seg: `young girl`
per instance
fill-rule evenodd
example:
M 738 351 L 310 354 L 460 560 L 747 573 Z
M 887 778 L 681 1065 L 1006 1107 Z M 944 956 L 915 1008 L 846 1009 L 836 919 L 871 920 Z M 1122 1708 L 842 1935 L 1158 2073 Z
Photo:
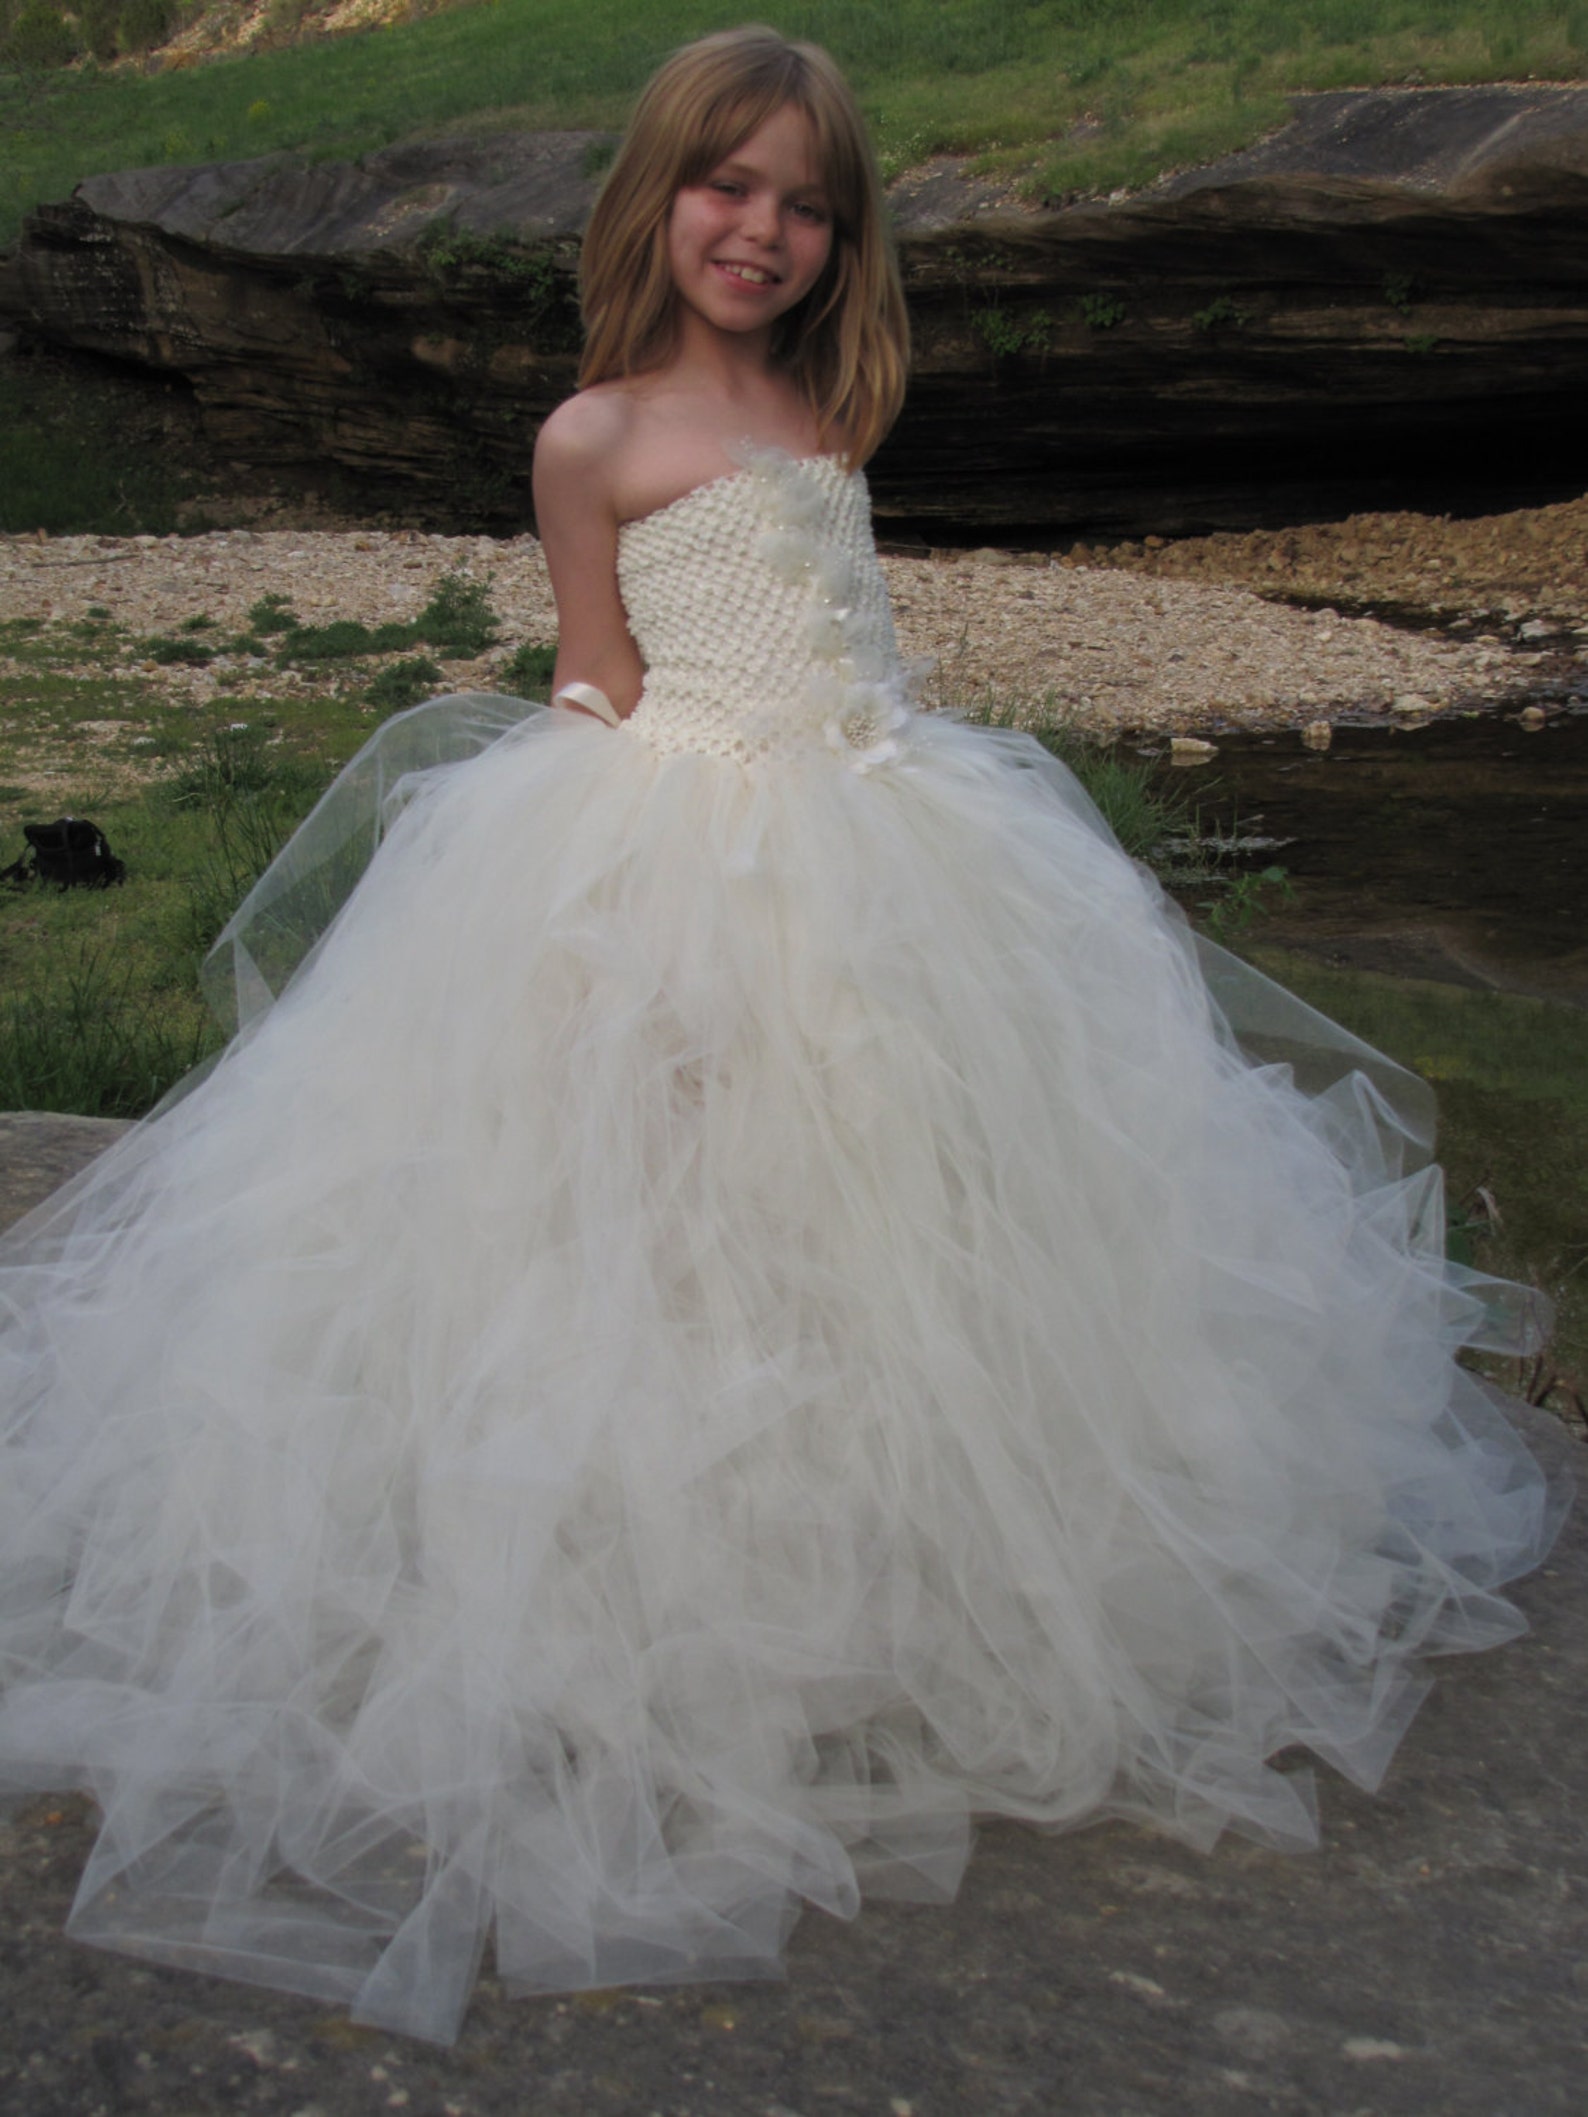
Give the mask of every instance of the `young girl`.
M 545 427 L 536 490 L 562 624 L 556 708 L 471 698 L 422 707 L 370 745 L 233 923 L 226 952 L 247 1030 L 216 1069 L 26 1228 L 0 1284 L 2 1778 L 17 1787 L 86 1784 L 105 1812 L 71 1927 L 101 1945 L 350 2003 L 359 2018 L 442 2039 L 455 2035 L 487 1936 L 505 1982 L 522 1989 L 771 1974 L 802 1899 L 850 1916 L 864 1890 L 949 1898 L 979 1813 L 1062 1827 L 1123 1814 L 1209 1845 L 1229 1826 L 1282 1846 L 1315 1837 L 1309 1778 L 1266 1761 L 1298 1742 L 1372 1786 L 1418 1702 L 1420 1653 L 1510 1637 L 1521 1622 L 1494 1587 L 1538 1559 L 1552 1524 L 1536 1470 L 1455 1349 L 1500 1337 L 1511 1292 L 1446 1270 L 1416 1084 L 1185 932 L 1034 740 L 913 712 L 871 543 L 860 467 L 897 409 L 906 347 L 873 167 L 850 96 L 822 54 L 747 30 L 682 51 L 650 86 L 589 230 L 587 384 Z M 347 894 L 375 820 L 387 833 L 365 881 Z

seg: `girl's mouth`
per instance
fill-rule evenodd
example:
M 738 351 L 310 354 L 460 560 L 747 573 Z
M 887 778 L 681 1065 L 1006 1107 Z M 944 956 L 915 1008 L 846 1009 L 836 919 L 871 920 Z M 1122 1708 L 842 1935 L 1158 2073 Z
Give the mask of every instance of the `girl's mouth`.
M 776 276 L 760 267 L 740 261 L 713 260 L 717 269 L 741 284 L 756 288 L 777 284 Z

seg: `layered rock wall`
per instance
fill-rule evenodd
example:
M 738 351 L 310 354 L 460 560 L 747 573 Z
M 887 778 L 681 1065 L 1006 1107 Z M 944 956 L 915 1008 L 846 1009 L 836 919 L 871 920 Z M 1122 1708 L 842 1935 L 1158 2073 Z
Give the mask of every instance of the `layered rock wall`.
M 949 165 L 899 185 L 893 202 L 916 339 L 915 380 L 905 417 L 873 469 L 879 508 L 905 519 L 1124 534 L 1260 523 L 1384 503 L 1450 505 L 1452 492 L 1565 491 L 1588 481 L 1583 405 L 1588 373 L 1588 90 L 1526 88 L 1304 97 L 1290 127 L 1249 153 L 1109 203 L 1021 211 Z M 602 138 L 576 133 L 420 143 L 339 165 L 288 159 L 99 176 L 31 217 L 17 253 L 0 264 L 0 313 L 41 338 L 181 372 L 191 380 L 215 444 L 239 465 L 341 470 L 434 493 L 439 510 L 523 521 L 535 427 L 574 382 L 578 237 L 599 181 Z

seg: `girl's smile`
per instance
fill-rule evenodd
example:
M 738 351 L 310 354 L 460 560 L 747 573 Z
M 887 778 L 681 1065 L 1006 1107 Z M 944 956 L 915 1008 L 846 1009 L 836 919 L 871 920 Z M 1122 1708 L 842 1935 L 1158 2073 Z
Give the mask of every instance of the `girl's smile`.
M 669 261 L 674 284 L 685 307 L 714 328 L 736 333 L 765 328 L 797 305 L 817 283 L 830 257 L 833 237 L 831 213 L 816 165 L 808 121 L 794 106 L 785 106 L 758 128 L 700 183 L 682 188 L 675 197 L 668 223 Z

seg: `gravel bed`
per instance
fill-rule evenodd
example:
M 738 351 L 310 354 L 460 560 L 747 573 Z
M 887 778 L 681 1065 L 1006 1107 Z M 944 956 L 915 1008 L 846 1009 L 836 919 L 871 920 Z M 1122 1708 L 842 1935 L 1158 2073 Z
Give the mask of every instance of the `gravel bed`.
M 1588 627 L 1588 592 L 1533 583 L 1521 605 L 1494 607 L 1489 631 L 1469 616 L 1467 638 L 1272 600 L 1273 591 L 1317 597 L 1335 583 L 1345 603 L 1361 545 L 1340 542 L 1346 524 L 1328 531 L 1204 539 L 1164 547 L 1128 546 L 1084 557 L 993 551 L 885 557 L 904 652 L 936 663 L 925 693 L 928 704 L 997 700 L 1022 717 L 1043 710 L 1097 730 L 1204 731 L 1303 724 L 1343 713 L 1412 713 L 1514 699 L 1539 686 L 1545 651 L 1516 645 L 1515 609 L 1546 608 L 1553 663 L 1575 626 Z M 206 613 L 221 630 L 243 630 L 249 607 L 269 592 L 283 597 L 305 624 L 350 617 L 371 625 L 414 617 L 442 574 L 458 568 L 487 583 L 502 626 L 500 643 L 480 658 L 447 667 L 448 686 L 485 689 L 517 646 L 554 637 L 554 608 L 538 542 L 393 530 L 228 529 L 191 537 L 0 538 L 0 615 L 69 621 L 103 610 L 136 642 Z M 172 694 L 198 703 L 239 680 L 223 660 L 205 669 L 160 667 L 143 665 Z M 324 675 L 286 671 L 271 676 L 272 689 L 314 689 Z M 1395 592 L 1382 555 L 1363 559 L 1380 594 Z M 1585 522 L 1572 521 L 1568 535 L 1581 555 Z M 1518 532 L 1511 547 L 1538 556 Z

